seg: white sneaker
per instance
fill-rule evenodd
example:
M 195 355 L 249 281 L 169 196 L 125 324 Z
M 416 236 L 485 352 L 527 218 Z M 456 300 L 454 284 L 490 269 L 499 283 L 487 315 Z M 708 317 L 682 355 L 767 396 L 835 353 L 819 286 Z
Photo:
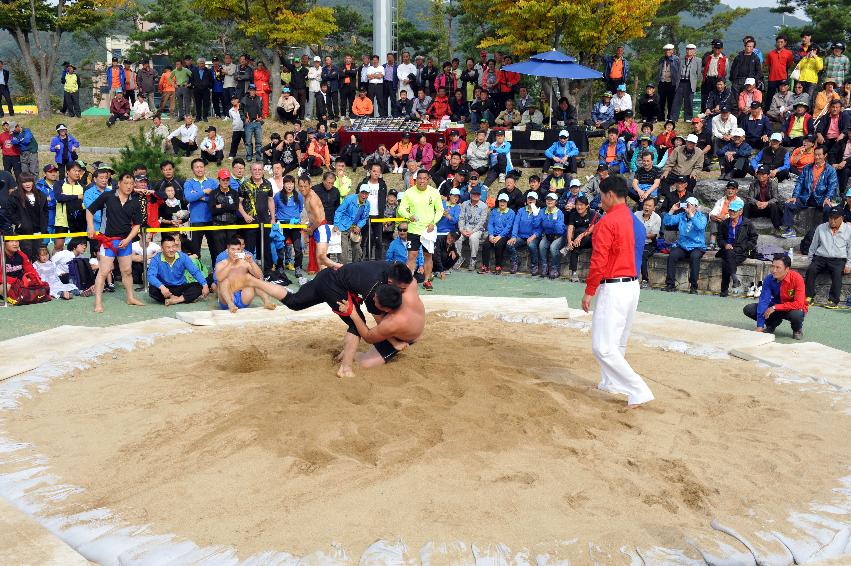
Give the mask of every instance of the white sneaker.
M 502 172 L 499 176 L 499 181 L 500 183 L 504 183 L 505 181 L 505 174 L 503 173 Z

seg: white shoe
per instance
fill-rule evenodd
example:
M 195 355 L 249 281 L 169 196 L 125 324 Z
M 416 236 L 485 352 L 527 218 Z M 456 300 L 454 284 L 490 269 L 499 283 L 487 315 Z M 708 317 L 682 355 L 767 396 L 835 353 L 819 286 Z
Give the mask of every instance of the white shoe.
M 499 176 L 499 181 L 500 183 L 504 183 L 505 181 L 505 174 L 503 173 L 502 172 Z

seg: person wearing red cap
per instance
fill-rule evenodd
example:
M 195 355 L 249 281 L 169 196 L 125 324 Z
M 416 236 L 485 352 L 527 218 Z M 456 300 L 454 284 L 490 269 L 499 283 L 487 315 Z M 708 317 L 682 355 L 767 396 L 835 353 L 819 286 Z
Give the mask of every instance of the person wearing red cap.
M 212 218 L 211 222 L 213 226 L 224 226 L 236 224 L 238 220 L 239 206 L 239 196 L 237 191 L 231 188 L 231 173 L 227 168 L 221 168 L 217 174 L 218 187 L 209 195 L 209 204 Z M 210 243 L 211 258 L 217 258 L 219 254 L 227 249 L 228 242 L 235 231 L 231 230 L 216 230 L 208 232 L 211 236 Z
M 628 191 L 627 183 L 622 176 L 610 176 L 600 183 L 601 205 L 606 214 L 595 226 L 593 251 L 582 304 L 583 311 L 588 312 L 595 294 L 597 298 L 592 321 L 592 350 L 601 367 L 601 380 L 597 387 L 602 391 L 628 395 L 628 408 L 633 408 L 653 400 L 654 396 L 645 382 L 631 367 L 624 357 L 632 320 L 637 308 L 640 293 L 639 276 L 646 233 L 643 223 L 632 214 L 625 202 Z

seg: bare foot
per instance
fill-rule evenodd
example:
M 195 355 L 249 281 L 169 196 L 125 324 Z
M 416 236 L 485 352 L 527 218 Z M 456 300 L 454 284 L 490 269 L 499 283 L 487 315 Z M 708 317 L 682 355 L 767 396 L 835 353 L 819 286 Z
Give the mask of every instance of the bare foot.
M 127 304 L 133 306 L 145 306 L 145 303 L 135 298 L 133 298 L 127 300 Z
M 174 297 L 168 297 L 170 298 L 166 298 L 164 302 L 165 306 L 170 306 L 176 303 L 175 302 L 173 298 Z
M 341 366 L 337 372 L 338 378 L 353 378 L 355 375 L 353 371 L 350 367 L 345 367 Z
M 103 306 L 101 305 L 95 305 L 94 312 L 97 313 L 103 313 L 104 311 Z
M 232 313 L 237 313 L 239 309 L 235 305 L 231 305 L 230 307 L 229 305 L 229 311 Z
M 335 356 L 334 357 L 334 361 L 338 363 L 342 362 L 343 357 L 343 353 L 342 351 Z
M 277 307 L 277 305 L 273 303 L 267 303 L 269 304 L 264 304 L 264 308 L 268 310 L 275 310 Z

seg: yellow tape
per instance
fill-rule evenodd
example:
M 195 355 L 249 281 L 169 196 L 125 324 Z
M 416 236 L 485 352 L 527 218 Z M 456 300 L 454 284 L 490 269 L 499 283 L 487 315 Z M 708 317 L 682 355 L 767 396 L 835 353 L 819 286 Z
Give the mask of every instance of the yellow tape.
M 408 220 L 405 218 L 398 217 L 396 218 L 376 218 L 369 220 L 373 223 L 380 223 L 401 222 L 405 222 Z
M 260 224 L 246 224 L 242 225 L 204 226 L 170 227 L 149 228 L 145 229 L 147 233 L 163 233 L 205 231 L 236 230 L 247 228 L 258 228 Z M 71 233 L 4 236 L 6 241 L 38 240 L 45 239 L 53 239 L 83 237 L 88 237 L 87 232 L 75 232 Z M 280 224 L 280 229 L 306 229 L 308 225 L 300 224 Z M 262 226 L 270 228 L 274 225 L 266 223 Z
M 76 232 L 72 233 L 50 234 L 19 235 L 13 236 L 4 236 L 5 241 L 41 240 L 42 239 L 56 239 L 65 238 L 84 237 L 88 236 L 86 232 Z

